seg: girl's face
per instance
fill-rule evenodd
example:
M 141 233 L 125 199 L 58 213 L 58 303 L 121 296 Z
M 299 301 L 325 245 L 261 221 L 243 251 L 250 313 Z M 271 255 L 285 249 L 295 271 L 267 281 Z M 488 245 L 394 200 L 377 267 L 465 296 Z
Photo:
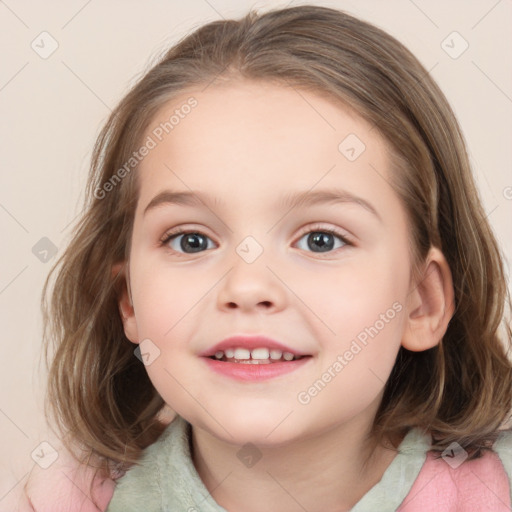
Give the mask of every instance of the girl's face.
M 153 140 L 138 170 L 140 193 L 135 216 L 128 272 L 134 311 L 124 303 L 126 336 L 135 343 L 140 343 L 150 379 L 165 401 L 192 424 L 227 442 L 242 444 L 248 441 L 265 445 L 305 438 L 347 423 L 366 429 L 373 419 L 400 346 L 407 316 L 410 279 L 409 239 L 405 211 L 388 182 L 393 171 L 385 142 L 367 122 L 315 94 L 281 86 L 239 81 L 183 95 L 160 111 L 145 135 Z M 308 357 L 288 368 L 293 370 L 267 378 L 245 380 L 212 370 L 212 361 L 201 355 L 229 336 L 258 334 L 271 338 Z M 241 363 L 218 362 L 227 365 L 243 369 Z M 173 236 L 179 230 L 197 234 Z M 188 195 L 172 201 L 173 193 Z M 338 194 L 341 200 L 325 199 Z

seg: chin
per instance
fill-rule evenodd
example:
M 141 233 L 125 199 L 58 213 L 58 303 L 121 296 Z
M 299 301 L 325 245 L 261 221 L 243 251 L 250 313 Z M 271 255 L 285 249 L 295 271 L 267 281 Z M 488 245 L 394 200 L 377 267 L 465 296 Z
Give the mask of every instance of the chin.
M 271 412 L 267 410 L 256 411 L 240 411 L 229 414 L 224 413 L 222 416 L 211 415 L 218 420 L 216 421 L 210 418 L 206 420 L 205 428 L 214 436 L 232 444 L 242 446 L 247 443 L 251 443 L 258 446 L 273 446 L 289 442 L 300 435 L 300 428 L 295 417 L 293 422 L 292 419 L 293 413 L 287 418 L 288 413 L 283 409 Z

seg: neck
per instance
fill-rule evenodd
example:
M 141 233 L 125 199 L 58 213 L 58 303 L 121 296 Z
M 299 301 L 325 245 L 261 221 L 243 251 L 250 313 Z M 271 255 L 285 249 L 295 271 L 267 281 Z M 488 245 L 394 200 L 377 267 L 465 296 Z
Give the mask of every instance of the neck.
M 368 436 L 371 425 L 356 419 L 347 423 L 326 429 L 314 436 L 294 440 L 285 444 L 261 447 L 253 455 L 262 455 L 254 465 L 241 463 L 237 455 L 241 448 L 225 442 L 200 429 L 193 428 L 192 439 L 193 460 L 199 475 L 215 501 L 229 512 L 256 512 L 284 510 L 291 512 L 341 512 L 350 510 L 380 479 L 396 454 L 396 450 L 378 445 Z

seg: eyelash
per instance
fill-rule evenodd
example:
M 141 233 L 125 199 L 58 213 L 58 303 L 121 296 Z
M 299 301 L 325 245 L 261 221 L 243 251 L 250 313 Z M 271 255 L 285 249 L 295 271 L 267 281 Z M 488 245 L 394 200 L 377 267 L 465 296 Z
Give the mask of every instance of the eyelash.
M 314 232 L 318 232 L 325 233 L 329 234 L 338 238 L 343 242 L 345 246 L 354 246 L 352 239 L 347 235 L 342 233 L 336 229 L 323 227 L 321 224 L 313 224 L 315 225 L 305 227 L 301 229 L 298 236 L 297 241 L 301 239 L 305 235 Z M 334 253 L 343 247 L 332 250 L 326 253 L 313 253 L 318 255 Z
M 338 231 L 338 230 L 330 228 L 326 228 L 316 223 L 315 225 L 302 228 L 298 236 L 297 241 L 301 239 L 306 234 L 316 232 L 326 233 L 338 238 L 343 242 L 345 246 L 354 246 L 354 244 L 349 236 Z M 176 254 L 180 257 L 189 255 L 191 254 L 177 252 L 166 245 L 174 238 L 186 234 L 199 234 L 208 238 L 211 238 L 198 230 L 189 230 L 178 228 L 177 229 L 166 232 L 160 241 L 160 246 L 169 250 Z M 335 252 L 343 247 L 324 253 L 312 253 L 318 255 L 335 253 Z

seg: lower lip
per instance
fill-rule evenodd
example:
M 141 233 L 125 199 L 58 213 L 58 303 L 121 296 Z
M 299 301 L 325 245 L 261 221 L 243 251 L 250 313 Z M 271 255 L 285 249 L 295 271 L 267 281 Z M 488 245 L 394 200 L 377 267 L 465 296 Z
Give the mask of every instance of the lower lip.
M 205 358 L 206 364 L 215 372 L 240 381 L 260 381 L 273 378 L 295 371 L 302 367 L 313 358 L 309 356 L 292 361 L 287 361 L 272 363 L 254 364 L 250 364 L 223 362 L 215 359 Z

